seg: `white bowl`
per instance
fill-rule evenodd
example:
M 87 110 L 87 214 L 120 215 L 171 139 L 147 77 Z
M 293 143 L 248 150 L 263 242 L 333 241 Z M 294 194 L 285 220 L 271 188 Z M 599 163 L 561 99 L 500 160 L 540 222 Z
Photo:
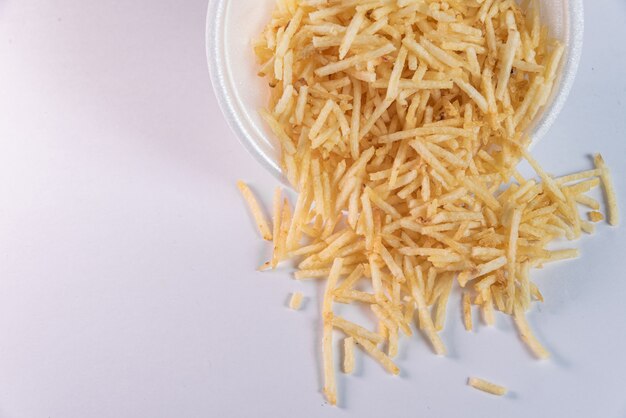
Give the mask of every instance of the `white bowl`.
M 206 44 L 209 70 L 213 87 L 222 111 L 241 142 L 254 157 L 279 180 L 287 184 L 279 165 L 279 145 L 258 114 L 258 110 L 267 105 L 269 94 L 267 81 L 257 76 L 258 67 L 251 45 L 251 39 L 259 35 L 269 18 L 276 0 L 210 0 L 207 19 Z M 546 133 L 562 108 L 573 84 L 581 53 L 583 38 L 583 0 L 549 0 L 541 3 L 541 17 L 550 29 L 551 36 L 562 41 L 566 49 L 556 86 L 546 107 L 530 128 L 533 144 L 539 141 Z

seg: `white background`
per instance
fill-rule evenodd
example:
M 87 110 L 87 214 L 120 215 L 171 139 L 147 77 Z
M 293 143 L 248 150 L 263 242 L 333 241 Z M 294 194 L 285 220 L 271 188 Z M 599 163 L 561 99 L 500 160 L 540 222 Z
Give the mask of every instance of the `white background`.
M 241 146 L 226 125 L 213 96 L 206 68 L 204 40 L 206 0 L 5 0 L 0 2 L 0 418 L 61 417 L 289 417 L 293 416 L 426 417 L 524 417 L 626 417 L 626 238 L 621 230 L 598 224 L 598 234 L 578 241 L 583 257 L 546 268 L 533 274 L 547 301 L 529 316 L 538 336 L 555 355 L 549 362 L 536 362 L 521 344 L 508 318 L 499 317 L 495 330 L 481 326 L 472 334 L 463 331 L 456 304 L 452 304 L 444 337 L 451 356 L 437 359 L 419 336 L 403 343 L 398 360 L 404 374 L 391 378 L 372 360 L 359 355 L 355 376 L 339 376 L 340 408 L 327 407 L 319 391 L 318 285 L 295 282 L 286 271 L 262 275 L 254 271 L 267 255 L 269 248 L 260 241 L 233 183 L 240 177 L 250 182 L 268 204 L 275 182 Z M 626 219 L 626 6 L 623 0 L 599 0 L 586 2 L 585 46 L 580 70 L 572 94 L 556 124 L 533 152 L 547 170 L 559 175 L 590 167 L 589 153 L 601 151 L 613 169 L 623 214 Z M 512 388 L 509 396 L 497 399 L 464 386 L 468 375 L 481 376 Z M 306 293 L 304 309 L 295 313 L 285 307 L 290 293 L 296 289 Z

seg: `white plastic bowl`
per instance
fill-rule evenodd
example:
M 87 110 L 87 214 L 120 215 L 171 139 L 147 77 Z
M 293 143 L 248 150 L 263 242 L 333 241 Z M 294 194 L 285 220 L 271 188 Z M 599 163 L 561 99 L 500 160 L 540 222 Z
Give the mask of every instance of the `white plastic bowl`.
M 266 80 L 257 76 L 258 67 L 251 46 L 251 39 L 259 35 L 269 18 L 275 4 L 275 0 L 210 0 L 207 19 L 206 45 L 209 70 L 213 87 L 222 111 L 241 142 L 254 157 L 279 180 L 287 184 L 279 164 L 279 146 L 269 130 L 258 114 L 258 110 L 267 104 L 269 93 Z M 565 56 L 562 62 L 557 83 L 547 106 L 531 126 L 531 135 L 534 143 L 538 142 L 546 133 L 562 108 L 573 84 L 581 53 L 583 40 L 583 0 L 549 0 L 541 3 L 541 18 L 550 27 L 551 36 L 562 41 L 566 48 Z

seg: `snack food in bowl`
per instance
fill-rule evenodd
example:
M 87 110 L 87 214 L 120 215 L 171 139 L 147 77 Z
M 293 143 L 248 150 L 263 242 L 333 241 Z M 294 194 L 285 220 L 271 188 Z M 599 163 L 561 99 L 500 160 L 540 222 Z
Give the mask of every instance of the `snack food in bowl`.
M 530 269 L 552 261 L 579 256 L 576 249 L 551 250 L 547 245 L 559 237 L 574 239 L 594 231 L 594 225 L 580 216 L 579 204 L 595 209 L 600 205 L 584 193 L 602 184 L 607 194 L 609 223 L 618 223 L 610 172 L 599 155 L 593 169 L 556 179 L 545 172 L 528 151 L 532 133 L 541 133 L 567 87 L 566 44 L 553 38 L 541 19 L 539 1 L 526 2 L 522 7 L 510 0 L 456 1 L 396 0 L 279 0 L 262 33 L 251 43 L 258 59 L 257 75 L 266 82 L 260 87 L 270 98 L 258 106 L 259 114 L 281 154 L 273 163 L 299 193 L 295 208 L 277 190 L 271 230 L 249 188 L 240 184 L 263 237 L 273 242 L 273 256 L 261 269 L 273 269 L 284 260 L 298 260 L 295 279 L 325 279 L 325 290 L 322 305 L 324 392 L 331 405 L 337 402 L 333 348 L 333 329 L 346 334 L 344 371 L 353 370 L 354 343 L 394 375 L 400 371 L 394 361 L 400 336 L 412 336 L 413 316 L 437 355 L 445 355 L 447 349 L 439 334 L 446 322 L 446 308 L 454 285 L 461 288 L 466 329 L 472 330 L 471 305 L 478 305 L 488 326 L 493 324 L 495 310 L 512 316 L 523 341 L 539 359 L 550 355 L 531 331 L 524 314 L 543 296 L 530 278 Z M 377 320 L 377 332 L 343 318 L 333 309 L 336 303 L 367 306 Z M 525 178 L 515 167 L 524 158 L 536 172 L 538 180 Z M 502 395 L 505 388 L 475 379 L 472 386 Z M 589 219 L 602 220 L 595 212 Z
M 259 68 L 254 63 L 254 58 L 250 51 L 251 41 L 258 37 L 269 20 L 276 3 L 274 0 L 211 0 L 207 20 L 207 54 L 212 83 L 221 108 L 229 124 L 247 150 L 269 171 L 283 182 L 287 183 L 280 168 L 278 143 L 268 126 L 264 123 L 257 110 L 267 105 L 269 93 L 266 82 L 257 76 Z M 559 113 L 572 87 L 581 53 L 583 36 L 583 0 L 563 0 L 559 1 L 541 2 L 541 17 L 552 38 L 560 41 L 564 47 L 564 54 L 552 93 L 538 118 L 529 126 L 528 131 L 534 142 L 541 140 Z

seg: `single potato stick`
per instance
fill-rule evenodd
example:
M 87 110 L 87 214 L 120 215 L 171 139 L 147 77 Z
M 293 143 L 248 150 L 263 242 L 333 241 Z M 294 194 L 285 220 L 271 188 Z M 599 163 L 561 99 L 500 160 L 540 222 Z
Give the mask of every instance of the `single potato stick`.
M 588 212 L 588 217 L 590 221 L 595 222 L 599 222 L 605 219 L 601 212 L 595 211 L 590 211 L 592 212 Z
M 471 331 L 473 329 L 471 309 L 471 301 L 470 296 L 468 292 L 464 292 L 463 295 L 462 299 L 463 303 L 463 310 L 464 324 L 467 331 Z
M 301 292 L 294 292 L 291 298 L 289 303 L 289 307 L 294 310 L 298 310 L 300 309 L 302 304 L 303 296 Z
M 606 196 L 608 209 L 608 222 L 613 226 L 617 226 L 619 222 L 619 217 L 618 213 L 617 200 L 611 176 L 609 170 L 604 161 L 603 157 L 599 154 L 594 156 L 594 161 L 596 166 L 601 172 L 600 176 L 603 184 Z
M 545 359 L 549 357 L 550 353 L 542 346 L 531 331 L 525 316 L 523 312 L 521 307 L 517 304 L 515 304 L 513 317 L 518 329 L 521 338 L 526 344 L 529 348 L 537 357 L 541 359 Z
M 508 391 L 505 387 L 495 384 L 479 378 L 473 377 L 468 378 L 468 385 L 474 388 L 497 396 L 501 396 L 505 395 Z
M 354 337 L 348 337 L 344 339 L 344 356 L 343 371 L 347 374 L 351 374 L 354 370 L 355 361 L 354 356 L 354 351 L 355 341 Z
M 237 185 L 249 208 L 258 227 L 259 231 L 264 239 L 269 241 L 272 240 L 272 233 L 269 226 L 268 222 L 257 200 L 248 186 L 242 181 L 238 181 Z

